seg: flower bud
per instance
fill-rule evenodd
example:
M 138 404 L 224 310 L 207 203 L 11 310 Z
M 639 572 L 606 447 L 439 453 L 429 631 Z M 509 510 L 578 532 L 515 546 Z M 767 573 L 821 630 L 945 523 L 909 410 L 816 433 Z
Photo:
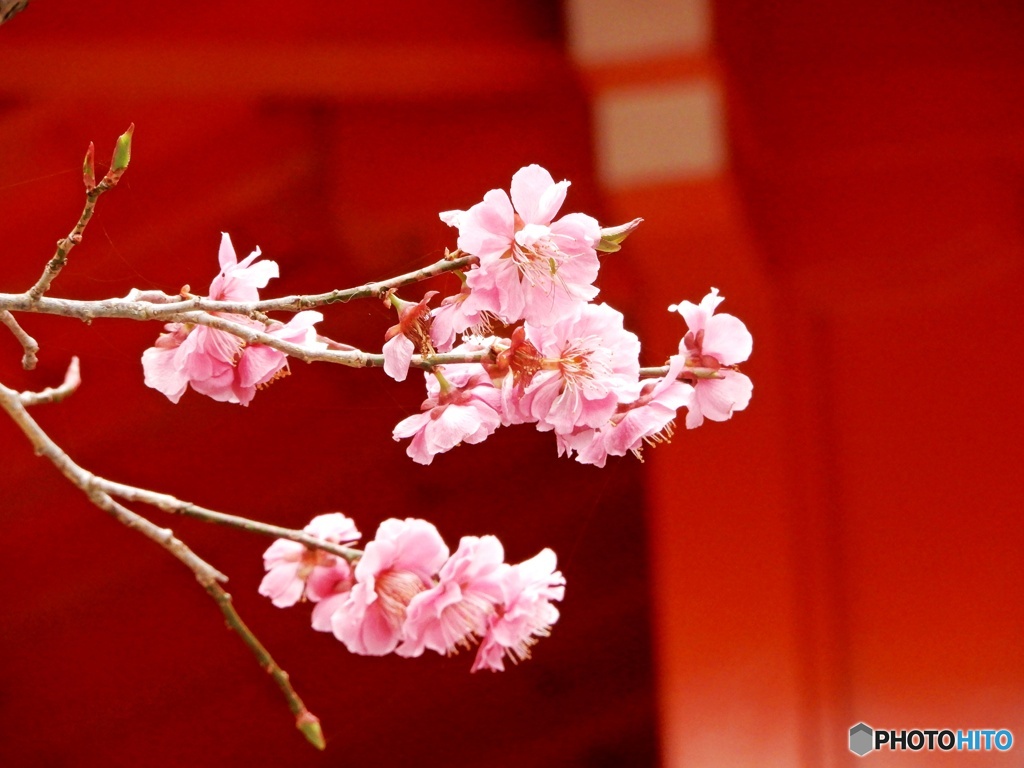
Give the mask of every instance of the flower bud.
M 95 161 L 94 163 L 95 149 L 94 144 L 90 142 L 83 164 L 83 181 L 87 192 L 91 192 L 96 187 L 95 172 Z
M 595 247 L 597 251 L 607 253 L 614 253 L 621 249 L 621 244 L 643 220 L 642 218 L 637 218 L 625 224 L 613 227 L 603 228 L 600 230 L 601 238 Z
M 132 123 L 124 134 L 118 137 L 113 156 L 111 166 L 111 171 L 115 173 L 123 172 L 129 166 L 131 155 L 131 144 L 134 127 L 134 123 Z
M 296 726 L 302 733 L 308 742 L 318 749 L 322 751 L 326 748 L 326 744 L 319 719 L 307 710 L 304 709 L 296 718 Z

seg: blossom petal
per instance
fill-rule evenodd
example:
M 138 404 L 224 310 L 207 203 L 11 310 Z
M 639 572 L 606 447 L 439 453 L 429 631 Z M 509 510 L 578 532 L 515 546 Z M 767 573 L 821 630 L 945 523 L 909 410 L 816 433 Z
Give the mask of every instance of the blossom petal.
M 144 371 L 144 384 L 162 393 L 173 403 L 178 403 L 188 386 L 188 378 L 175 364 L 175 350 L 155 346 L 144 350 L 142 357 L 142 363 Z
M 507 194 L 502 190 L 490 190 L 485 194 L 482 202 L 473 206 L 459 218 L 459 229 L 458 248 L 483 259 L 497 259 L 508 251 L 514 235 L 514 210 Z
M 745 409 L 751 398 L 753 386 L 752 381 L 746 375 L 730 370 L 722 371 L 723 379 L 705 379 L 697 382 L 691 400 L 687 417 L 687 427 L 699 426 L 702 421 L 701 416 L 716 421 L 725 421 L 731 418 L 734 411 Z
M 259 587 L 259 594 L 271 598 L 273 604 L 278 607 L 289 607 L 297 603 L 302 595 L 304 587 L 304 581 L 296 575 L 300 564 L 296 561 L 279 565 L 270 569 L 264 577 Z
M 404 381 L 407 377 L 415 346 L 412 340 L 401 334 L 397 334 L 384 344 L 383 348 L 384 360 L 384 370 L 387 375 L 399 382 Z
M 237 257 L 232 242 L 228 233 L 224 232 L 222 238 L 219 248 L 218 260 L 222 272 L 227 272 L 237 267 Z
M 535 164 L 522 168 L 513 175 L 510 189 L 512 202 L 523 221 L 528 224 L 549 224 L 561 206 L 565 199 L 569 182 L 563 181 L 556 184 L 548 171 L 540 166 Z
M 702 348 L 703 354 L 714 356 L 724 365 L 735 365 L 748 359 L 752 351 L 753 338 L 751 334 L 742 321 L 730 314 L 719 314 L 710 317 L 705 324 Z

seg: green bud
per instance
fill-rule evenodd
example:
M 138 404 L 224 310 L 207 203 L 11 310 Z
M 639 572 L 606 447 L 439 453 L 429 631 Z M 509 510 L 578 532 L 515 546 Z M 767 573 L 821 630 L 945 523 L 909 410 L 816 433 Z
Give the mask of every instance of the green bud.
M 627 223 L 615 227 L 601 228 L 601 238 L 599 242 L 595 247 L 597 251 L 607 253 L 614 253 L 621 249 L 621 244 L 643 220 L 642 218 L 637 218 Z
M 126 132 L 119 136 L 117 140 L 111 166 L 111 170 L 116 173 L 122 171 L 128 167 L 131 157 L 131 144 L 134 127 L 134 123 L 132 123 Z
M 307 710 L 304 709 L 296 719 L 296 726 L 302 733 L 308 742 L 318 749 L 322 751 L 326 748 L 326 744 L 319 719 Z

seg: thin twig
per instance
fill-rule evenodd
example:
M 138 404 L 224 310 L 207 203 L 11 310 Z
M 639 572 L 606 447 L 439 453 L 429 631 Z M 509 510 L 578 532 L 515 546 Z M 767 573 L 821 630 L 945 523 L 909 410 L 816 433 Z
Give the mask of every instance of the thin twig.
M 319 719 L 308 710 L 292 686 L 287 672 L 281 668 L 254 634 L 243 621 L 234 607 L 230 596 L 216 581 L 200 579 L 200 582 L 215 601 L 223 614 L 229 628 L 235 631 L 253 654 L 262 668 L 272 677 L 284 696 L 291 711 L 295 717 L 297 727 L 311 744 L 320 750 L 324 750 L 326 746 Z
M 0 313 L 0 322 L 7 326 L 11 332 L 23 347 L 24 352 L 22 360 L 22 365 L 25 370 L 33 370 L 37 364 L 37 354 L 39 350 L 39 346 L 35 339 L 29 335 L 24 331 L 10 312 L 3 309 Z
M 273 348 L 299 360 L 307 362 L 327 362 L 353 367 L 384 367 L 384 354 L 372 354 L 357 350 L 353 351 L 337 350 L 315 350 L 287 341 L 219 316 L 198 312 L 191 312 L 173 317 L 175 321 L 190 324 L 202 325 L 234 335 L 251 345 L 263 345 Z M 428 370 L 439 365 L 480 362 L 493 358 L 489 349 L 475 352 L 440 353 L 431 355 L 413 355 L 411 366 Z
M 320 539 L 302 531 L 268 524 L 242 517 L 209 510 L 189 502 L 177 499 L 173 496 L 119 483 L 95 476 L 94 482 L 97 487 L 114 496 L 138 503 L 144 503 L 158 508 L 166 512 L 191 517 L 207 522 L 236 528 L 270 537 L 287 539 L 303 544 L 308 547 L 320 549 L 351 562 L 357 560 L 363 553 L 359 550 L 345 547 Z
M 32 303 L 38 301 L 48 289 L 53 281 L 67 263 L 68 256 L 73 248 L 82 241 L 82 236 L 93 214 L 96 202 L 99 196 L 113 186 L 105 180 L 94 188 L 86 193 L 86 201 L 81 215 L 72 231 L 64 238 L 58 241 L 55 254 L 47 264 L 41 276 L 34 286 L 27 291 L 26 295 Z
M 56 403 L 65 399 L 77 390 L 81 383 L 79 361 L 78 356 L 73 356 L 69 365 L 62 384 L 55 388 L 50 387 L 38 392 L 27 391 L 19 393 L 19 399 L 24 406 L 32 406 L 45 403 Z
M 191 570 L 202 585 L 207 581 L 227 581 L 228 577 L 199 557 L 186 545 L 174 536 L 170 529 L 159 527 L 146 518 L 123 506 L 104 492 L 94 488 L 85 488 L 78 486 L 84 491 L 91 502 L 109 513 L 128 528 L 138 531 L 168 551 Z
M 656 378 L 665 376 L 668 372 L 670 366 L 666 365 L 665 366 L 651 367 L 646 367 L 640 368 L 639 374 L 640 378 Z
M 21 294 L 0 293 L 0 310 L 43 313 L 77 318 L 87 322 L 100 318 L 132 319 L 141 321 L 158 320 L 173 321 L 183 313 L 201 311 L 251 316 L 272 311 L 299 311 L 338 302 L 345 303 L 356 299 L 382 297 L 390 290 L 464 268 L 477 262 L 476 256 L 464 256 L 456 259 L 442 259 L 427 267 L 392 278 L 351 288 L 310 295 L 295 295 L 253 302 L 239 302 L 217 301 L 197 296 L 186 299 L 157 292 L 132 290 L 125 298 L 90 301 L 39 297 L 33 298 L 31 291 Z
M 717 369 L 695 366 L 686 364 L 678 378 L 681 380 L 700 379 L 718 379 L 722 378 L 721 370 Z M 639 377 L 643 379 L 664 377 L 669 372 L 669 365 L 655 367 L 644 367 L 639 369 Z
M 165 549 L 189 568 L 210 596 L 214 599 L 230 626 L 253 653 L 261 667 L 271 675 L 281 690 L 296 721 L 296 726 L 310 743 L 320 750 L 325 749 L 325 741 L 318 720 L 306 707 L 290 683 L 288 675 L 274 660 L 266 649 L 244 623 L 233 606 L 230 597 L 217 583 L 226 581 L 227 577 L 195 554 L 168 529 L 159 527 L 144 517 L 128 509 L 112 498 L 105 488 L 110 483 L 80 467 L 48 436 L 29 414 L 23 402 L 21 393 L 0 384 L 0 405 L 31 442 L 37 455 L 45 456 L 74 485 L 84 492 L 91 502 L 131 529 L 136 530 Z
M 112 499 L 107 493 L 96 486 L 96 476 L 78 465 L 49 437 L 29 414 L 23 402 L 21 393 L 0 384 L 0 404 L 33 445 L 36 455 L 45 457 L 74 485 L 86 494 L 93 503 L 105 510 L 125 525 L 141 533 L 163 547 L 192 570 L 196 575 L 217 580 L 227 580 L 225 576 L 197 556 L 185 545 L 173 536 L 172 531 L 157 526 L 145 518 L 125 508 Z
M 94 212 L 96 202 L 101 195 L 116 186 L 129 164 L 131 153 L 131 143 L 134 126 L 134 122 L 123 135 L 118 137 L 110 168 L 99 184 L 95 184 L 94 171 L 94 146 L 90 143 L 83 166 L 83 179 L 86 190 L 86 199 L 83 210 L 75 226 L 68 236 L 58 241 L 55 254 L 47 264 L 38 282 L 25 293 L 30 302 L 36 302 L 40 299 L 63 268 L 72 249 L 81 242 L 85 230 Z

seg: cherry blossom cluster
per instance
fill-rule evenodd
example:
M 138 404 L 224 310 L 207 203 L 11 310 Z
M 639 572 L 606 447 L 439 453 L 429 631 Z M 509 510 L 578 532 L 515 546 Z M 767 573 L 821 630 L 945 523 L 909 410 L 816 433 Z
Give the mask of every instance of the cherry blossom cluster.
M 700 427 L 705 418 L 721 422 L 747 406 L 752 392 L 752 381 L 735 367 L 751 354 L 752 337 L 740 319 L 715 311 L 723 299 L 713 287 L 698 305 L 686 300 L 668 308 L 682 316 L 687 328 L 677 350 L 655 374 L 642 377 L 638 336 L 624 328 L 622 314 L 605 303 L 594 303 L 601 253 L 613 253 L 642 220 L 607 229 L 582 212 L 558 216 L 570 182 L 555 182 L 546 169 L 531 164 L 512 177 L 510 193 L 495 188 L 467 210 L 442 211 L 440 219 L 458 230 L 458 252 L 469 257 L 466 269 L 456 271 L 462 288 L 432 305 L 440 292 L 429 291 L 418 301 L 405 301 L 389 289 L 385 302 L 396 310 L 399 321 L 386 331 L 379 363 L 390 377 L 404 382 L 416 353 L 425 361 L 442 352 L 470 362 L 424 365 L 427 395 L 420 412 L 400 421 L 393 430 L 394 440 L 411 438 L 406 454 L 421 465 L 461 444 L 482 442 L 501 426 L 532 423 L 539 431 L 554 432 L 558 455 L 574 456 L 581 463 L 604 466 L 608 456 L 641 455 L 643 446 L 670 439 L 678 410 L 686 409 L 686 428 Z M 143 356 L 145 382 L 176 403 L 188 387 L 217 400 L 248 405 L 256 391 L 288 373 L 286 353 L 265 343 L 248 343 L 234 332 L 174 321 Z M 220 270 L 208 291 L 212 300 L 258 304 L 260 291 L 279 271 L 275 261 L 258 261 L 259 249 L 239 262 L 226 233 L 220 247 Z M 218 314 L 236 324 L 310 353 L 328 349 L 328 341 L 316 334 L 321 313 L 303 309 L 285 323 L 254 314 Z M 334 348 L 353 349 L 333 341 Z
M 503 546 L 495 536 L 462 536 L 457 552 L 451 553 L 435 527 L 422 519 L 385 519 L 363 551 L 353 550 L 349 559 L 285 539 L 278 539 L 263 553 L 267 573 L 258 590 L 278 607 L 290 607 L 303 600 L 314 603 L 311 624 L 315 630 L 333 633 L 352 653 L 379 656 L 393 652 L 404 657 L 419 657 L 426 648 L 447 656 L 479 644 L 472 670 L 503 671 L 505 657 L 516 663 L 529 657 L 531 646 L 547 634 L 560 615 L 552 602 L 563 598 L 565 580 L 556 568 L 556 556 L 549 548 L 518 565 L 505 564 Z M 335 545 L 351 546 L 362 537 L 353 521 L 339 512 L 315 517 L 304 532 Z
M 641 382 L 639 339 L 623 327 L 623 315 L 606 304 L 594 304 L 600 252 L 614 252 L 641 220 L 603 230 L 591 216 L 574 212 L 555 219 L 566 197 L 569 181 L 555 182 L 546 169 L 533 165 L 520 169 L 512 178 L 510 192 L 491 190 L 471 209 L 442 212 L 441 220 L 459 230 L 458 250 L 477 257 L 477 263 L 461 274 L 462 290 L 429 309 L 435 291 L 416 304 L 391 298 L 401 321 L 389 330 L 384 348 L 385 371 L 399 382 L 406 378 L 413 353 L 490 351 L 479 363 L 438 366 L 426 374 L 427 396 L 419 413 L 400 422 L 393 430 L 394 439 L 412 438 L 406 453 L 418 463 L 430 464 L 435 456 L 463 443 L 479 443 L 503 425 L 528 423 L 555 434 L 559 455 L 574 455 L 582 463 L 604 466 L 609 455 L 621 456 L 670 437 L 678 409 L 687 408 L 686 427 L 700 426 L 705 418 L 721 421 L 747 406 L 753 389 L 749 378 L 734 368 L 751 353 L 752 338 L 743 323 L 731 315 L 713 315 L 722 298 L 714 288 L 698 306 L 685 301 L 669 309 L 681 313 L 689 328 L 661 379 Z M 490 335 L 499 323 L 508 331 L 506 336 Z
M 219 401 L 248 405 L 258 389 L 287 374 L 287 358 L 284 353 L 264 345 L 247 345 L 236 335 L 203 326 L 169 323 L 154 345 L 143 353 L 142 360 L 146 384 L 166 395 L 173 403 L 177 403 L 189 385 L 196 391 Z M 248 302 L 259 301 L 258 289 L 265 288 L 271 278 L 279 277 L 278 264 L 272 261 L 256 261 L 261 254 L 258 248 L 239 263 L 229 236 L 225 232 L 222 236 L 219 253 L 220 272 L 211 283 L 208 296 L 213 300 Z M 274 337 L 313 349 L 326 349 L 326 344 L 316 340 L 315 324 L 324 318 L 320 312 L 307 310 L 296 313 L 287 324 L 272 322 L 270 326 L 242 315 L 226 315 L 229 319 L 241 325 L 263 331 Z

